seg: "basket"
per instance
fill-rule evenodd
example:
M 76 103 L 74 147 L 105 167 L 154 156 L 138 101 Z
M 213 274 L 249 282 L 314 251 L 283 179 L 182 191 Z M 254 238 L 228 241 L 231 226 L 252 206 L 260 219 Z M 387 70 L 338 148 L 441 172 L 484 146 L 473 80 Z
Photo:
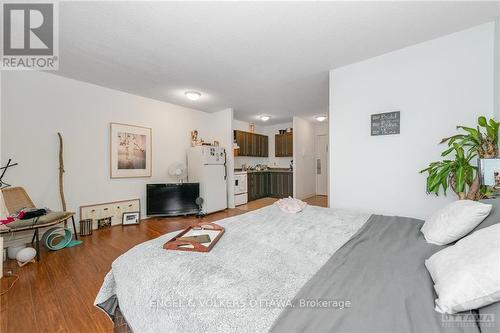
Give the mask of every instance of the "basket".
M 93 220 L 91 219 L 83 219 L 85 220 L 81 220 L 79 224 L 80 226 L 80 234 L 81 236 L 85 236 L 92 235 L 93 227 Z

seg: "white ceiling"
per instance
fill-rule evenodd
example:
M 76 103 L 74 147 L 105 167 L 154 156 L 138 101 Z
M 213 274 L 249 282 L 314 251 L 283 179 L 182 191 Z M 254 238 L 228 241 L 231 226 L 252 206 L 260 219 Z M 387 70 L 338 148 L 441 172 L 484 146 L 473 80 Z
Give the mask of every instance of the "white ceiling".
M 310 116 L 328 112 L 328 70 L 493 20 L 500 13 L 500 2 L 253 2 L 60 2 L 60 75 L 156 99 L 211 112 L 230 107 L 234 108 L 236 119 L 249 121 L 262 114 L 272 115 L 271 123 L 287 122 L 293 115 Z M 187 90 L 198 90 L 204 95 L 196 102 L 188 101 L 182 93 Z

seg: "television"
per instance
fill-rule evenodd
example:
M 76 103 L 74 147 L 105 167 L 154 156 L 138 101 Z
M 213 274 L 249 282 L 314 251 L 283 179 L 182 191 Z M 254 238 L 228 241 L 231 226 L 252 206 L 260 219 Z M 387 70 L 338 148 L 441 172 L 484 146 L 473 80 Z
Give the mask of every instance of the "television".
M 146 199 L 146 212 L 148 216 L 176 216 L 194 214 L 199 213 L 199 208 L 195 201 L 199 196 L 199 183 L 166 183 L 164 184 L 147 184 Z

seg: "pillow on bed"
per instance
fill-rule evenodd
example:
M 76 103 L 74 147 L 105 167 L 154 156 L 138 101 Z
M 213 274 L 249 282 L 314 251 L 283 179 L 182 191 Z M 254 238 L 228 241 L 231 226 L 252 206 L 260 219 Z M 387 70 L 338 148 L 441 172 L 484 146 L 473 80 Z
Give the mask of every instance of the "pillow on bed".
M 465 236 L 484 220 L 489 214 L 493 206 L 491 205 L 469 200 L 460 200 L 449 204 L 435 213 L 428 219 L 425 222 L 421 229 L 427 242 L 439 245 L 445 245 L 453 242 Z
M 488 227 L 495 224 L 500 223 L 500 198 L 496 198 L 498 199 L 493 199 L 481 200 L 480 202 L 487 204 L 491 204 L 492 205 L 492 209 L 490 213 L 476 228 L 471 231 L 473 232 Z
M 434 282 L 434 288 L 438 296 L 436 303 L 436 311 L 450 314 L 479 308 L 500 301 L 500 224 L 496 224 L 478 231 L 460 240 L 454 245 L 446 248 L 436 253 L 424 262 Z

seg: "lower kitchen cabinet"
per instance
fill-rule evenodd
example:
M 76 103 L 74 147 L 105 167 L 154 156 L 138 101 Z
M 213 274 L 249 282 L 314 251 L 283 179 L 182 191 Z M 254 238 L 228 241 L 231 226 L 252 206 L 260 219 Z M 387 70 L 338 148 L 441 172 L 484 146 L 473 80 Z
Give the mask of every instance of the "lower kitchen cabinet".
M 290 172 L 270 172 L 270 196 L 276 198 L 285 198 L 291 196 L 293 197 L 293 174 Z
M 248 194 L 248 201 L 252 201 L 258 199 L 266 197 L 283 198 L 290 196 L 293 196 L 293 174 L 290 172 L 275 172 L 277 171 L 269 172 L 264 171 L 260 172 L 250 172 L 247 174 Z

